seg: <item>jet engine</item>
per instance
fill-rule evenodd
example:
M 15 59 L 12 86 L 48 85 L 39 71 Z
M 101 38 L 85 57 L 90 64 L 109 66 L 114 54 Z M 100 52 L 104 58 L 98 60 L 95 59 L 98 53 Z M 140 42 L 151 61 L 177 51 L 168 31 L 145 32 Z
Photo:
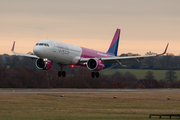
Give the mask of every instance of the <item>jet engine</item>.
M 91 58 L 93 59 L 89 59 L 87 63 L 87 68 L 90 70 L 97 71 L 101 71 L 99 70 L 103 69 L 104 65 L 101 60 L 100 60 L 96 58 Z
M 37 68 L 40 69 L 44 70 L 48 70 L 52 68 L 52 62 L 50 60 L 46 59 L 40 59 L 42 58 L 38 59 L 37 59 L 35 63 Z

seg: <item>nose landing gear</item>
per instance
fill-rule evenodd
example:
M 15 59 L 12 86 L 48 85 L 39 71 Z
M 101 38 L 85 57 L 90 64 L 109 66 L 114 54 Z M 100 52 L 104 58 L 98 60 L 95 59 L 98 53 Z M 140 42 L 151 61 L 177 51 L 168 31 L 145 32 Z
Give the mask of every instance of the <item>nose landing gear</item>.
M 60 76 L 65 77 L 66 76 L 66 72 L 62 70 L 64 69 L 63 68 L 61 64 L 59 64 L 59 66 L 61 70 L 61 71 L 58 72 L 58 77 L 62 77 Z
M 59 71 L 58 74 L 59 77 L 62 77 L 60 76 L 65 77 L 66 76 L 66 72 L 64 71 Z

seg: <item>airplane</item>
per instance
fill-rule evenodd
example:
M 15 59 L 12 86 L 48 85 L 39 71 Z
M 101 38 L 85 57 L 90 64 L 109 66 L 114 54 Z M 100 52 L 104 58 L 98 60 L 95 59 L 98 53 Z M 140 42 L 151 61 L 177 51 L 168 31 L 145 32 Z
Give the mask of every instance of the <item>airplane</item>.
M 61 70 L 61 71 L 57 72 L 59 77 L 65 77 L 67 72 L 63 71 L 63 66 L 69 65 L 82 66 L 92 71 L 91 77 L 94 78 L 94 77 L 98 78 L 100 76 L 99 73 L 100 70 L 108 68 L 116 64 L 122 65 L 121 64 L 121 62 L 134 60 L 139 62 L 140 59 L 143 59 L 148 57 L 152 57 L 164 55 L 166 53 L 169 43 L 167 45 L 164 52 L 161 54 L 157 54 L 138 56 L 129 56 L 117 57 L 118 46 L 119 44 L 119 40 L 121 29 L 117 29 L 107 52 L 102 52 L 86 48 L 73 45 L 65 43 L 55 41 L 46 39 L 45 40 L 41 40 L 35 45 L 33 49 L 34 55 L 25 54 L 21 53 L 14 52 L 15 42 L 14 40 L 14 42 L 11 51 L 13 54 L 32 58 L 36 59 L 36 60 L 35 64 L 38 69 L 44 70 L 48 70 L 52 68 L 52 64 L 53 62 L 58 64 Z

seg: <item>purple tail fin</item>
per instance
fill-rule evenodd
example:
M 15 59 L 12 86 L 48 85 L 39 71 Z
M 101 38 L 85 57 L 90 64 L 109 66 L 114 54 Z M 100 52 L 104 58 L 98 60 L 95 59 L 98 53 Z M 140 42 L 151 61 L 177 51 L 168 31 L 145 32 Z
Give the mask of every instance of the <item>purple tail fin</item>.
M 114 36 L 110 46 L 107 52 L 109 54 L 113 56 L 117 56 L 118 45 L 119 43 L 120 31 L 122 30 L 118 29 L 117 29 Z

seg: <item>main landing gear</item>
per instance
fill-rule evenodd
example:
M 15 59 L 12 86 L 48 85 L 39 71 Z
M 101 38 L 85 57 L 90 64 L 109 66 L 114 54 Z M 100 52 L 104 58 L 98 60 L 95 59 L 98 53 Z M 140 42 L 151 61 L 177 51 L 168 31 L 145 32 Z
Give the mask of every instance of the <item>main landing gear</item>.
M 94 77 L 99 78 L 99 72 L 92 72 L 91 77 L 94 78 Z
M 59 66 L 61 70 L 61 71 L 58 72 L 58 77 L 62 77 L 60 76 L 65 77 L 66 75 L 66 73 L 67 72 L 63 71 L 63 67 L 60 63 Z

